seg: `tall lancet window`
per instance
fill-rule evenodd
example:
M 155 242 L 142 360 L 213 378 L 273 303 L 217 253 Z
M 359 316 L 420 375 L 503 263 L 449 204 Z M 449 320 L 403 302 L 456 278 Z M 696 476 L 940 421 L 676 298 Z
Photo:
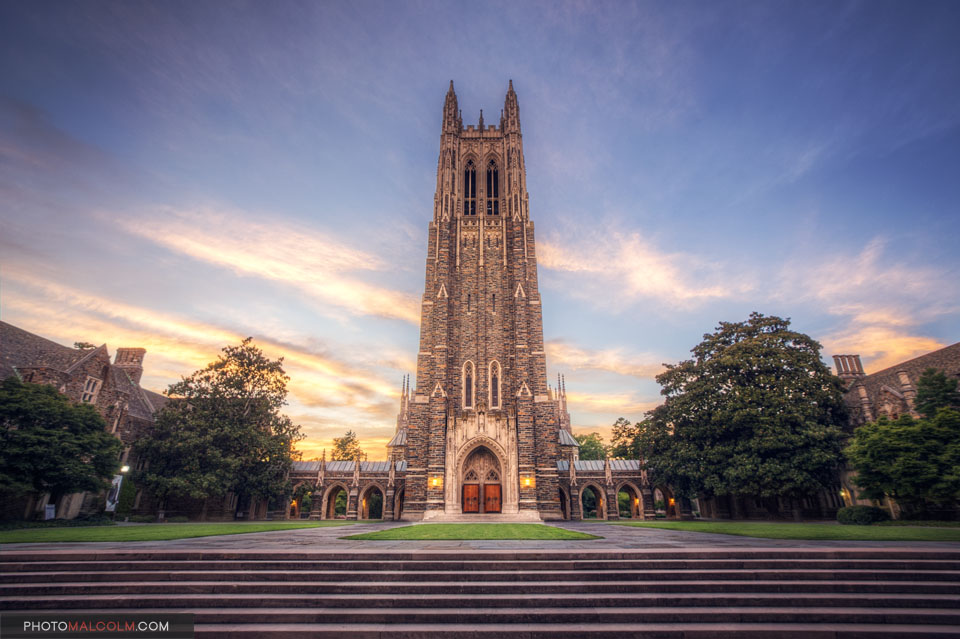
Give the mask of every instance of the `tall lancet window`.
M 475 397 L 475 373 L 474 364 L 470 361 L 466 361 L 463 367 L 463 407 L 466 409 L 473 408 Z
M 501 368 L 498 362 L 494 360 L 490 363 L 489 370 L 489 381 L 490 387 L 489 391 L 490 405 L 492 409 L 497 409 L 501 408 Z
M 476 174 L 474 162 L 469 160 L 464 171 L 464 216 L 476 215 L 477 211 Z
M 499 179 L 497 166 L 492 159 L 487 168 L 486 198 L 488 215 L 499 215 Z

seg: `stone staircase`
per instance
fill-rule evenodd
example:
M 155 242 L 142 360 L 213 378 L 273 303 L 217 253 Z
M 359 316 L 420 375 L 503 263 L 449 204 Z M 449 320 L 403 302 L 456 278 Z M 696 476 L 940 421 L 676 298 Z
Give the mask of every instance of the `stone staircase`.
M 0 556 L 0 610 L 75 612 L 187 612 L 195 615 L 197 638 L 362 637 L 420 638 L 425 637 L 721 637 L 960 637 L 960 551 L 873 549 L 757 549 L 722 550 L 604 551 L 517 551 L 437 550 L 329 553 L 177 551 L 3 552 Z

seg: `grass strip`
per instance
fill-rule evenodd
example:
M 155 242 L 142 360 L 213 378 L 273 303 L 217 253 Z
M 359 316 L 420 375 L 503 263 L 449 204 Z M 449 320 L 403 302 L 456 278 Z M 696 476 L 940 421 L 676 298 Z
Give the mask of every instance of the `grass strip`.
M 817 540 L 907 541 L 943 541 L 947 542 L 960 541 L 960 528 L 912 527 L 903 526 L 885 527 L 806 523 L 736 522 L 679 521 L 659 522 L 642 522 L 610 522 L 615 525 L 663 529 L 679 531 L 721 534 L 774 539 Z
M 960 521 L 925 520 L 889 520 L 887 521 L 877 522 L 871 525 L 880 526 L 888 526 L 899 527 L 904 526 L 927 527 L 949 527 L 960 528 Z
M 601 539 L 602 537 L 540 524 L 452 523 L 450 524 L 420 524 L 393 528 L 385 530 L 342 537 L 341 539 L 358 540 L 578 540 Z
M 332 526 L 340 526 L 352 524 L 357 522 L 340 520 L 336 521 L 304 522 L 226 522 L 202 523 L 126 525 L 122 526 L 61 528 L 41 528 L 0 531 L 0 543 L 94 542 L 157 541 L 210 536 L 240 534 Z

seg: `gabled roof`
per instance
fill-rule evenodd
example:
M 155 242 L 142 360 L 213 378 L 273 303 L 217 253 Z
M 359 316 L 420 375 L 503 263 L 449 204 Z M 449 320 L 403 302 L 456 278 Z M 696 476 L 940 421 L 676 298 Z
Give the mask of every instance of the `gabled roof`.
M 892 389 L 901 389 L 901 384 L 897 372 L 905 371 L 912 383 L 916 384 L 924 370 L 928 368 L 934 368 L 945 372 L 948 376 L 955 377 L 960 375 L 960 342 L 954 344 L 873 373 L 867 375 L 854 381 L 847 393 L 849 401 L 855 404 L 859 403 L 855 388 L 856 384 L 863 384 L 871 400 L 876 401 L 881 387 L 886 386 Z
M 568 432 L 564 429 L 560 429 L 559 434 L 559 444 L 562 446 L 579 446 L 579 444 L 575 438 Z
M 0 320 L 0 378 L 5 378 L 16 374 L 16 367 L 45 367 L 60 371 L 65 371 L 90 354 L 89 351 L 83 351 L 65 346 L 26 331 Z

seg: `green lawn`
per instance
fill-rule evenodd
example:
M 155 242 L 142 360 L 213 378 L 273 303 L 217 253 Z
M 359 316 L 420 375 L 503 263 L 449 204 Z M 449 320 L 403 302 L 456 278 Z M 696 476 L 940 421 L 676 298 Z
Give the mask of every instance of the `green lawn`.
M 394 528 L 376 532 L 348 536 L 341 539 L 362 540 L 575 540 L 600 539 L 601 537 L 539 524 L 421 524 Z
M 233 522 L 131 525 L 51 528 L 19 529 L 0 532 L 0 543 L 90 542 L 133 541 L 151 541 L 222 535 L 227 535 L 330 526 L 339 526 L 357 523 L 352 521 L 332 520 L 331 521 L 297 522 Z
M 639 522 L 610 522 L 617 525 L 708 533 L 713 533 L 775 539 L 821 540 L 915 541 L 960 541 L 960 529 L 952 528 L 918 527 L 901 526 L 889 527 L 802 523 L 740 522 L 684 521 Z

